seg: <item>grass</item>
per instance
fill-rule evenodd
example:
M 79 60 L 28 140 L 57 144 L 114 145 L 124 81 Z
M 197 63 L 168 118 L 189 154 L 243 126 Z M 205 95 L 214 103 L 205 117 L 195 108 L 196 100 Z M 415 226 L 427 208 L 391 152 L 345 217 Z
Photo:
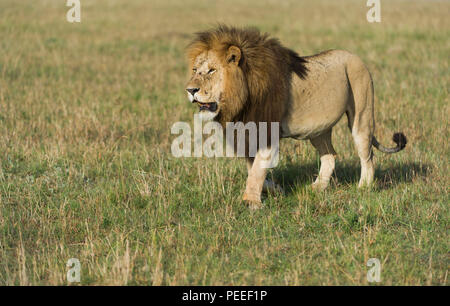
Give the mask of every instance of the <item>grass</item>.
M 0 246 L 0 285 L 65 285 L 68 258 L 79 258 L 81 265 L 81 284 L 132 285 L 367 285 L 368 258 L 378 258 L 382 265 L 380 285 L 448 285 L 449 251 L 449 149 L 448 142 L 450 21 L 448 17 L 449 1 L 382 1 L 382 23 L 367 23 L 365 1 L 316 1 L 312 2 L 259 0 L 243 1 L 167 0 L 137 1 L 82 1 L 81 24 L 66 22 L 64 1 L 21 1 L 5 0 L 0 2 Z M 236 159 L 174 158 L 170 152 L 172 123 L 179 121 L 192 121 L 195 108 L 189 104 L 183 91 L 188 74 L 183 51 L 193 33 L 218 23 L 255 26 L 280 38 L 285 45 L 305 55 L 333 48 L 346 49 L 360 55 L 371 71 L 375 82 L 377 138 L 388 145 L 393 131 L 403 130 L 410 142 L 404 152 L 393 155 L 376 154 L 376 184 L 371 190 L 358 190 L 359 161 L 344 119 L 335 129 L 333 137 L 338 159 L 332 187 L 324 193 L 314 193 L 309 186 L 319 171 L 318 156 L 309 143 L 290 140 L 282 141 L 280 165 L 268 174 L 284 186 L 286 193 L 265 198 L 265 209 L 250 212 L 241 202 L 246 176 L 245 162 Z

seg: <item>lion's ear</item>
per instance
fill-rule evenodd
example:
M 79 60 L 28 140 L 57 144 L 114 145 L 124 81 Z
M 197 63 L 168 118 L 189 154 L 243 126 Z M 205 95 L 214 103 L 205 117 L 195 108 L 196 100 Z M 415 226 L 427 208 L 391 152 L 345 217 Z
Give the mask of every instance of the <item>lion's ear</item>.
M 226 58 L 228 63 L 233 63 L 236 65 L 238 65 L 241 58 L 241 51 L 238 47 L 234 46 L 230 46 L 228 49 Z

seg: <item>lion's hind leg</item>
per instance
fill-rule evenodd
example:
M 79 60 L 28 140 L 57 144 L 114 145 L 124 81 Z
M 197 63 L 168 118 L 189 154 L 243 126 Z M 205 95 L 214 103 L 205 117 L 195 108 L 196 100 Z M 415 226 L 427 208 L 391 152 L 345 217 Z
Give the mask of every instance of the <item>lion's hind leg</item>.
M 330 180 L 335 168 L 335 157 L 336 153 L 332 145 L 331 138 L 331 129 L 323 134 L 317 137 L 310 139 L 311 143 L 317 150 L 320 156 L 321 165 L 320 166 L 319 174 L 315 181 L 312 185 L 313 189 L 321 191 L 325 190 L 328 187 Z
M 354 126 L 352 129 L 352 134 L 358 154 L 360 158 L 361 166 L 361 175 L 360 180 L 358 186 L 360 188 L 366 186 L 370 186 L 373 181 L 375 171 L 373 162 L 372 139 L 373 134 L 368 128 L 360 130 Z M 359 120 L 365 120 L 363 117 Z
M 352 90 L 353 97 L 350 101 L 349 106 L 346 113 L 348 118 L 348 125 L 351 131 L 361 163 L 361 176 L 358 187 L 369 186 L 373 182 L 374 174 L 373 154 L 372 147 L 372 141 L 374 129 L 374 92 L 372 80 L 370 75 L 366 68 L 361 64 L 359 58 L 354 65 L 349 65 L 348 69 L 349 75 L 348 75 Z

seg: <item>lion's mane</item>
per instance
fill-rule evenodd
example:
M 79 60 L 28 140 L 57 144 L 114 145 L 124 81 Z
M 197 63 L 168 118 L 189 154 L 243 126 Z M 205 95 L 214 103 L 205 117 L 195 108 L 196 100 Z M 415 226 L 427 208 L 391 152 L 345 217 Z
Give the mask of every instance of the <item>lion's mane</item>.
M 220 115 L 218 121 L 224 124 L 223 120 L 235 122 L 240 121 L 245 123 L 252 121 L 256 123 L 261 122 L 280 122 L 284 114 L 286 102 L 289 98 L 292 72 L 296 73 L 301 78 L 305 78 L 308 70 L 305 66 L 306 60 L 293 51 L 281 45 L 278 39 L 270 38 L 268 34 L 261 34 L 257 29 L 249 28 L 242 29 L 220 25 L 217 28 L 195 34 L 195 38 L 188 47 L 188 57 L 191 65 L 199 54 L 205 51 L 212 50 L 216 51 L 225 63 L 225 57 L 230 46 L 237 46 L 241 52 L 239 65 L 243 72 L 246 84 L 241 84 L 248 89 L 247 101 L 225 101 L 229 110 L 234 108 L 233 117 L 227 117 L 226 113 Z M 240 88 L 227 88 L 226 90 L 236 91 Z M 223 112 L 228 112 L 226 107 Z

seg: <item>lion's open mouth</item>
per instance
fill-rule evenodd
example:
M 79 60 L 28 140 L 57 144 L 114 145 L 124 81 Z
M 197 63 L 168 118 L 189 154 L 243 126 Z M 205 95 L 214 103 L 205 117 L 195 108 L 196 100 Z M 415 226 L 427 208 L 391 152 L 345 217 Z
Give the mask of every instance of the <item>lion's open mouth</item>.
M 197 102 L 199 106 L 199 111 L 203 111 L 205 110 L 209 111 L 214 112 L 217 110 L 217 104 L 216 102 L 202 103 L 197 101 Z

